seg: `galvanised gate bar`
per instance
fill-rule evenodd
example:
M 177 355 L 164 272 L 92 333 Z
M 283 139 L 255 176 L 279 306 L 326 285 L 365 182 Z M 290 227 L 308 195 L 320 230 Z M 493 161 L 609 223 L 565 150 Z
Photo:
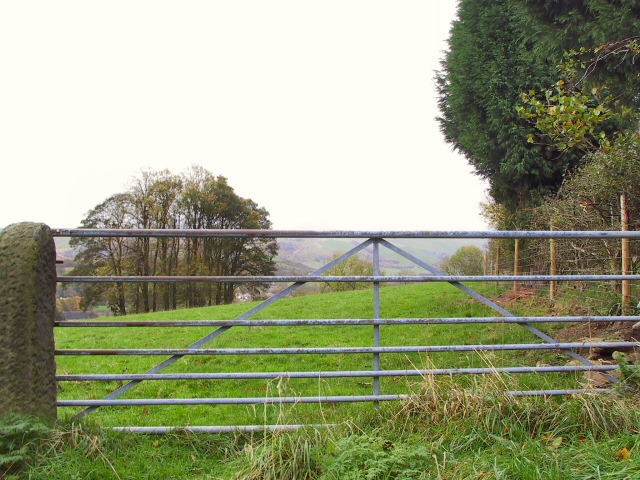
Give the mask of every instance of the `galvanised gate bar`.
M 621 274 L 569 275 L 483 275 L 473 276 L 447 275 L 393 243 L 393 239 L 524 239 L 639 239 L 640 232 L 514 231 L 470 232 L 316 231 L 224 230 L 53 229 L 53 235 L 60 237 L 99 237 L 300 238 L 339 238 L 362 239 L 360 244 L 306 276 L 58 276 L 58 282 L 178 282 L 291 283 L 278 293 L 232 320 L 173 321 L 56 321 L 56 328 L 207 327 L 215 329 L 185 348 L 107 349 L 58 349 L 56 356 L 79 355 L 170 356 L 143 374 L 57 374 L 58 382 L 116 381 L 123 385 L 101 399 L 58 400 L 58 407 L 86 407 L 77 417 L 82 417 L 103 406 L 265 404 L 362 402 L 379 402 L 407 398 L 408 394 L 386 394 L 381 390 L 380 379 L 386 377 L 423 377 L 429 375 L 471 375 L 567 372 L 599 372 L 615 384 L 619 379 L 610 373 L 618 366 L 594 364 L 580 353 L 588 349 L 601 348 L 628 350 L 638 346 L 638 342 L 560 342 L 538 329 L 535 324 L 554 322 L 638 322 L 640 317 L 631 315 L 567 316 L 517 316 L 462 283 L 479 282 L 522 282 L 544 284 L 559 282 L 627 282 L 640 280 L 640 276 L 626 272 Z M 147 381 L 174 380 L 221 380 L 257 379 L 272 380 L 280 378 L 292 379 L 371 378 L 371 393 L 366 395 L 306 396 L 256 396 L 225 398 L 119 398 L 126 392 Z M 368 282 L 373 284 L 373 319 L 292 319 L 250 320 L 253 315 L 310 282 Z M 493 310 L 497 316 L 452 318 L 382 318 L 380 312 L 380 283 L 446 282 Z M 160 373 L 166 368 L 188 356 L 341 355 L 346 354 L 368 354 L 372 360 L 369 370 L 249 372 Z M 324 327 L 353 326 L 372 329 L 371 346 L 361 347 L 239 348 L 215 348 L 207 345 L 232 328 L 270 327 L 323 326 Z M 408 325 L 462 325 L 518 324 L 537 338 L 540 343 L 502 344 L 403 345 L 381 346 L 380 326 Z M 544 351 L 558 350 L 577 361 L 574 365 L 511 366 L 472 368 L 418 368 L 412 365 L 402 370 L 381 368 L 381 355 L 420 353 L 463 352 Z M 374 270 L 372 276 L 328 276 L 323 274 L 341 262 L 371 247 Z M 428 272 L 424 275 L 380 275 L 380 247 L 393 252 Z M 300 425 L 190 426 L 192 431 L 215 432 L 235 430 L 253 431 L 260 429 L 296 428 Z M 608 389 L 561 389 L 510 390 L 510 395 L 567 395 Z M 121 427 L 131 431 L 162 433 L 178 427 L 132 427 Z

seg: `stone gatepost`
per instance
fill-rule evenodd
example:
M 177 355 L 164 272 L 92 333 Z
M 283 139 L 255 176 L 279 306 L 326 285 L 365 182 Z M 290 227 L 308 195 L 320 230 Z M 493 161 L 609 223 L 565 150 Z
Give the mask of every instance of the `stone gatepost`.
M 56 310 L 56 250 L 51 230 L 45 224 L 31 223 L 12 224 L 0 233 L 0 417 L 13 413 L 33 415 L 49 421 L 57 418 L 54 344 L 53 330 Z

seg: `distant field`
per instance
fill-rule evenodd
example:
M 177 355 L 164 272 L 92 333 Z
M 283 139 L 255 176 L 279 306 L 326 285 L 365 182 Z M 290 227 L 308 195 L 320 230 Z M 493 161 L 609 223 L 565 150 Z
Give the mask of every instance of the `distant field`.
M 335 404 L 322 406 L 297 404 L 285 406 L 161 406 L 100 408 L 90 416 L 103 425 L 218 425 L 280 423 L 322 423 L 354 418 L 371 410 L 372 404 Z M 130 398 L 243 397 L 335 395 L 367 395 L 372 393 L 371 378 L 345 379 L 216 380 L 143 382 L 125 395 Z M 372 354 L 282 356 L 253 355 L 186 356 L 162 372 L 211 372 L 368 370 L 372 369 Z M 205 346 L 211 348 L 288 347 L 329 347 L 372 346 L 372 326 L 319 327 L 234 327 Z M 383 318 L 493 316 L 492 311 L 448 284 L 414 284 L 381 288 L 381 314 Z M 210 332 L 211 328 L 165 328 L 60 328 L 56 329 L 56 348 L 184 348 Z M 445 326 L 429 325 L 381 326 L 382 346 L 508 343 L 539 343 L 535 337 L 517 325 L 495 324 L 476 327 L 468 325 Z M 251 319 L 295 318 L 373 318 L 372 290 L 283 298 Z M 383 354 L 380 365 L 384 369 L 408 369 L 442 367 L 534 365 L 538 362 L 562 362 L 562 356 L 554 353 L 503 353 L 484 355 L 472 352 L 434 354 Z M 164 357 L 86 356 L 58 356 L 57 363 L 58 373 L 143 373 L 162 361 Z M 125 317 L 127 320 L 156 319 L 166 320 L 233 319 L 256 304 L 249 303 Z M 118 387 L 114 382 L 63 382 L 58 398 L 101 398 Z M 524 388 L 548 388 L 550 384 L 572 386 L 577 384 L 575 375 L 522 375 L 517 378 Z M 406 393 L 420 388 L 421 377 L 402 377 L 381 378 L 381 394 Z M 492 286 L 476 285 L 486 295 L 495 295 L 497 291 Z M 80 409 L 62 408 L 61 414 L 68 417 Z M 472 381 L 468 378 L 458 377 L 460 382 Z

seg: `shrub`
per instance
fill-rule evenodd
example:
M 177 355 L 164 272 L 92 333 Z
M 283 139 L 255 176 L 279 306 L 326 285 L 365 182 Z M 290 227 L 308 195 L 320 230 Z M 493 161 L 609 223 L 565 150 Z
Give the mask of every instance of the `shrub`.
M 46 436 L 49 432 L 49 428 L 36 419 L 12 414 L 0 420 L 0 478 L 14 478 L 13 475 L 19 472 L 25 464 L 32 459 L 34 442 Z

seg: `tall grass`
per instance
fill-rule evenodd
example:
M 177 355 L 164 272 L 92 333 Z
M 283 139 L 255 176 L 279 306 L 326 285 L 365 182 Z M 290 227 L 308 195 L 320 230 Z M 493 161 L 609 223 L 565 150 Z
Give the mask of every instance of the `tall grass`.
M 575 375 L 508 375 L 495 373 L 483 376 L 435 376 L 389 379 L 383 385 L 383 392 L 408 392 L 407 400 L 371 405 L 274 405 L 266 406 L 102 408 L 80 422 L 73 419 L 74 409 L 64 409 L 60 423 L 46 434 L 26 438 L 19 447 L 30 453 L 19 466 L 19 474 L 29 478 L 84 478 L 303 479 L 534 479 L 640 478 L 640 412 L 638 396 L 626 389 L 637 384 L 626 380 L 609 395 L 579 395 L 567 397 L 514 397 L 507 392 L 525 387 L 576 386 L 581 379 Z M 181 396 L 280 396 L 337 393 L 372 392 L 367 379 L 332 382 L 321 380 L 295 382 L 281 378 L 265 382 L 247 381 L 145 382 L 132 391 L 137 397 Z M 383 317 L 481 316 L 494 314 L 447 285 L 406 285 L 383 289 Z M 312 328 L 254 327 L 250 329 L 234 328 L 215 340 L 215 347 L 248 346 L 371 345 L 371 327 Z M 160 328 L 131 330 L 69 328 L 56 331 L 57 348 L 183 347 L 209 331 L 205 329 Z M 471 328 L 467 325 L 384 327 L 382 334 L 383 344 L 516 343 L 538 342 L 536 338 L 517 325 L 501 324 Z M 170 371 L 212 371 L 370 369 L 371 358 L 345 355 L 338 357 L 234 357 L 214 358 L 184 357 Z M 371 292 L 364 291 L 286 299 L 260 313 L 257 318 L 370 318 Z M 383 356 L 383 368 L 427 368 L 447 366 L 499 366 L 556 362 L 562 358 L 557 352 L 516 354 L 451 353 L 439 355 Z M 282 425 L 305 423 L 333 424 L 321 429 L 209 435 L 177 430 L 165 436 L 132 435 L 104 428 L 113 425 L 218 425 L 248 423 Z M 157 359 L 58 357 L 59 372 L 142 372 L 156 363 Z M 245 304 L 233 306 L 164 313 L 153 318 L 208 319 L 234 318 L 248 308 Z M 118 386 L 113 383 L 63 383 L 61 398 L 101 397 Z M 635 380 L 636 370 L 630 369 L 627 377 Z M 0 472 L 1 479 L 17 473 Z
M 477 378 L 464 389 L 450 378 L 425 376 L 420 389 L 404 402 L 386 405 L 355 422 L 347 422 L 332 430 L 272 434 L 241 452 L 236 459 L 239 469 L 234 478 L 287 478 L 357 479 L 374 478 L 412 479 L 451 478 L 557 479 L 578 478 L 640 478 L 640 412 L 638 398 L 621 389 L 610 395 L 583 394 L 570 397 L 514 397 L 506 393 L 517 385 L 517 380 L 502 374 Z M 287 458 L 286 467 L 281 458 Z
M 610 395 L 579 395 L 568 397 L 515 397 L 505 394 L 518 380 L 505 375 L 480 376 L 463 387 L 447 377 L 425 377 L 418 388 L 406 401 L 384 404 L 378 410 L 372 409 L 355 420 L 346 420 L 332 428 L 243 434 L 200 435 L 178 430 L 163 436 L 132 435 L 101 428 L 93 422 L 83 424 L 64 422 L 46 433 L 30 437 L 22 447 L 31 460 L 23 463 L 20 477 L 0 473 L 0 478 L 68 479 L 143 478 L 245 479 L 440 479 L 496 478 L 500 479 L 640 478 L 640 408 L 638 396 L 620 387 Z M 288 422 L 283 410 L 280 421 Z

